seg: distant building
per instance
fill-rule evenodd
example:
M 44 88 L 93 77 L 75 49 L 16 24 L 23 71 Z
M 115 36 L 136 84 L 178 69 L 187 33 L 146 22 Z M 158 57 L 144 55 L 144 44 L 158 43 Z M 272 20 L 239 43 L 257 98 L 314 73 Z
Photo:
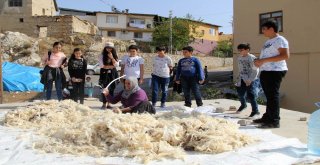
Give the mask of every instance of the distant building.
M 23 33 L 33 37 L 65 37 L 73 34 L 74 33 L 83 33 L 95 35 L 97 30 L 95 26 L 87 22 L 83 21 L 76 17 L 72 16 L 57 16 L 58 7 L 56 1 L 57 0 L 0 0 L 0 32 L 9 31 L 15 31 Z
M 105 37 L 113 38 L 123 40 L 151 41 L 152 41 L 152 34 L 154 26 L 154 19 L 156 15 L 148 14 L 131 13 L 127 10 L 120 12 L 92 12 L 77 10 L 72 9 L 60 8 L 60 15 L 74 15 L 80 18 L 91 22 L 97 26 L 99 30 L 98 34 Z
M 132 39 L 140 41 L 152 41 L 152 34 L 154 27 L 153 20 L 156 15 L 148 14 L 126 13 L 103 12 L 98 12 L 96 13 L 97 19 L 97 25 L 99 29 L 100 35 L 123 40 L 132 40 Z
M 191 43 L 191 46 L 193 46 L 195 50 L 194 52 L 196 53 L 208 55 L 209 54 L 214 50 L 217 45 L 217 41 L 219 41 L 219 27 L 221 27 L 222 26 L 207 23 L 199 21 L 193 21 L 192 19 L 192 21 L 196 26 L 196 28 L 192 28 L 190 29 L 191 33 L 195 33 L 194 32 L 201 34 L 200 35 L 198 38 L 196 35 L 194 42 Z
M 281 107 L 310 113 L 317 109 L 319 109 L 313 104 L 320 101 L 320 78 L 319 74 L 320 66 L 320 49 L 319 45 L 320 41 L 320 32 L 319 34 L 320 18 L 316 15 L 320 14 L 320 0 L 314 0 L 303 1 L 299 0 L 273 0 L 263 1 L 241 0 L 234 0 L 234 52 L 238 52 L 236 47 L 239 43 L 248 42 L 251 46 L 251 52 L 259 56 L 263 45 L 267 38 L 262 35 L 261 28 L 261 24 L 268 19 L 276 20 L 280 26 L 280 34 L 287 38 L 289 42 L 290 52 L 291 57 L 287 61 L 288 67 L 288 71 L 286 76 L 281 85 L 280 95 L 283 96 L 280 103 Z M 237 64 L 235 61 L 234 66 L 234 74 L 238 73 Z M 249 7 L 250 5 L 250 10 L 243 10 Z M 236 59 L 237 55 L 236 53 L 233 58 Z

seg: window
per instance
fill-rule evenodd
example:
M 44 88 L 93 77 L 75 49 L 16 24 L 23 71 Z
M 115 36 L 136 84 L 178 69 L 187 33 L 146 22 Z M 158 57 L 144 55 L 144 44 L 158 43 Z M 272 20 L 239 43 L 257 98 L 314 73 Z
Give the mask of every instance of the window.
M 134 32 L 134 38 L 143 38 L 143 36 L 142 32 Z
M 114 31 L 108 31 L 107 34 L 108 37 L 116 37 L 116 32 Z
M 261 25 L 267 21 L 270 20 L 275 20 L 278 24 L 279 30 L 278 28 L 279 32 L 283 32 L 283 15 L 282 11 L 275 11 L 277 12 L 273 12 L 260 14 L 260 23 L 259 30 L 260 34 L 262 34 L 262 30 Z
M 9 7 L 22 7 L 22 0 L 9 0 Z
M 215 29 L 211 28 L 210 30 L 209 28 L 209 34 L 213 36 L 215 36 Z
M 107 16 L 106 18 L 106 22 L 109 23 L 118 23 L 118 17 L 116 16 Z
M 130 23 L 135 24 L 145 24 L 145 20 L 142 19 L 130 18 Z
M 201 34 L 204 35 L 205 34 L 205 30 L 201 30 Z
M 24 22 L 24 19 L 22 18 L 19 19 L 20 22 Z

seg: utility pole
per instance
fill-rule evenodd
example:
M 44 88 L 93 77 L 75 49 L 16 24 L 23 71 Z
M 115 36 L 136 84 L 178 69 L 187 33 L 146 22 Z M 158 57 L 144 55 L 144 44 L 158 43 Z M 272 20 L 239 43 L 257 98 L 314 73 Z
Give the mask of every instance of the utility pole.
M 170 26 L 170 30 L 169 28 L 170 35 L 169 40 L 170 45 L 169 48 L 171 56 L 172 54 L 172 48 L 173 50 L 172 41 L 172 10 L 169 11 Z
M 3 102 L 3 87 L 2 72 L 2 58 L 1 45 L 0 47 L 0 104 L 4 103 Z

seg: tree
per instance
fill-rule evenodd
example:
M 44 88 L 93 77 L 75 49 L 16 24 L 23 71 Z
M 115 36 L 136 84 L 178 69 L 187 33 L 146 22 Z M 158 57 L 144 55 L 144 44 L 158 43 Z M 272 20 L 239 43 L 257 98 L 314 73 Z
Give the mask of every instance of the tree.
M 191 30 L 192 29 L 196 27 L 196 24 L 192 21 L 186 19 L 174 18 L 172 20 L 172 44 L 174 49 L 179 50 L 180 50 L 185 46 L 190 44 L 198 34 L 198 33 Z M 166 19 L 156 26 L 153 33 L 153 40 L 152 45 L 157 46 L 161 45 L 169 47 L 170 27 L 170 20 Z
M 233 55 L 233 53 L 232 42 L 228 40 L 221 40 L 223 41 L 218 41 L 218 43 L 213 55 L 215 56 L 222 57 L 232 57 Z

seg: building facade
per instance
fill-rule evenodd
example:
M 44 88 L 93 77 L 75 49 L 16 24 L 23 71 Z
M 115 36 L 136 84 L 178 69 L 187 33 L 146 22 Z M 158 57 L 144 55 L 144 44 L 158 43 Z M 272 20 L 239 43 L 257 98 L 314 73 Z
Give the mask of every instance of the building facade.
M 304 112 L 313 112 L 316 108 L 314 103 L 320 101 L 320 78 L 319 74 L 320 66 L 320 47 L 318 46 L 320 42 L 320 33 L 319 29 L 320 23 L 320 17 L 315 16 L 320 14 L 319 5 L 320 7 L 320 1 L 316 0 L 300 1 L 302 0 L 284 0 L 280 1 L 276 0 L 263 1 L 241 0 L 234 0 L 234 52 L 237 52 L 236 46 L 242 42 L 247 42 L 251 44 L 251 52 L 259 56 L 262 47 L 267 38 L 265 38 L 261 32 L 260 24 L 269 19 L 276 20 L 280 26 L 280 30 L 279 34 L 287 38 L 289 42 L 290 52 L 291 57 L 287 61 L 289 70 L 281 86 L 281 107 Z M 238 71 L 236 62 L 234 64 L 234 74 L 236 75 Z M 236 60 L 237 54 L 234 54 L 234 60 Z M 247 10 L 249 6 L 251 10 Z
M 217 41 L 219 41 L 219 28 L 220 26 L 203 22 L 197 21 L 190 21 L 195 25 L 190 28 L 191 33 L 196 33 L 199 35 L 195 35 L 195 40 L 190 44 L 193 48 L 194 46 L 194 53 L 199 54 L 204 54 L 206 55 L 211 54 L 217 45 Z
M 9 31 L 15 31 L 23 33 L 33 37 L 65 37 L 73 34 L 74 33 L 83 33 L 95 35 L 97 30 L 94 25 L 73 16 L 56 16 L 58 9 L 57 4 L 55 0 L 0 0 L 0 32 Z
M 154 27 L 154 17 L 157 15 L 145 14 L 124 13 L 104 12 L 98 12 L 96 13 L 97 21 L 96 25 L 98 26 L 100 34 L 105 37 L 114 38 L 122 40 L 129 40 L 148 41 L 148 42 L 152 41 L 152 34 Z

